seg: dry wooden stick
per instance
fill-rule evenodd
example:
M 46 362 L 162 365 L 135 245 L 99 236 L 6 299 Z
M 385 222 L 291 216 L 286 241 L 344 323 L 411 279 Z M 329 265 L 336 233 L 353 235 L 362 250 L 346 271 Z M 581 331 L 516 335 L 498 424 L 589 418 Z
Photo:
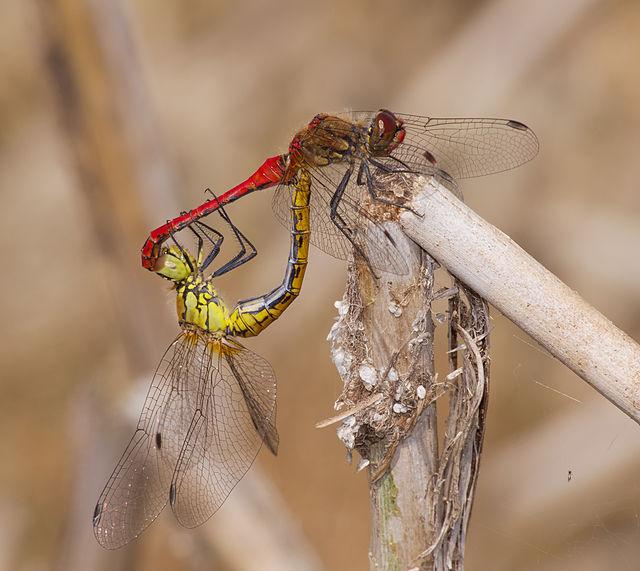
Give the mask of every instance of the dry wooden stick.
M 426 492 L 437 469 L 438 448 L 435 404 L 430 396 L 433 379 L 433 325 L 429 311 L 432 292 L 433 260 L 423 260 L 422 251 L 399 233 L 396 244 L 403 248 L 410 271 L 405 277 L 379 272 L 377 281 L 362 260 L 349 263 L 346 293 L 339 307 L 340 317 L 332 329 L 330 336 L 334 361 L 345 384 L 343 392 L 338 401 L 338 409 L 351 413 L 338 428 L 338 435 L 349 450 L 357 450 L 363 459 L 359 467 L 370 466 L 372 524 L 371 569 L 392 569 L 405 567 L 433 541 L 433 530 L 439 528 L 440 510 L 431 508 L 432 499 Z M 393 456 L 391 471 L 386 472 Z M 363 408 L 360 403 L 371 403 Z
M 640 346 L 504 234 L 477 215 L 434 179 L 418 178 L 415 183 L 412 207 L 421 217 L 406 211 L 399 220 L 406 234 L 460 280 L 493 305 L 536 340 L 552 354 L 633 419 L 640 423 Z
M 350 451 L 354 449 L 363 457 L 359 467 L 369 466 L 372 524 L 371 569 L 428 569 L 440 571 L 463 568 L 464 546 L 473 498 L 484 431 L 488 372 L 487 355 L 488 315 L 483 301 L 458 283 L 441 293 L 433 292 L 435 261 L 400 231 L 397 222 L 389 221 L 385 226 L 407 262 L 408 273 L 400 276 L 377 270 L 374 277 L 365 262 L 359 259 L 349 264 L 347 288 L 339 309 L 340 315 L 330 334 L 334 361 L 345 385 L 337 404 L 342 413 L 333 419 L 343 420 L 337 434 Z M 449 298 L 448 322 L 450 334 L 450 375 L 439 382 L 434 373 L 434 325 L 431 314 L 431 303 L 438 298 Z M 436 399 L 446 393 L 449 397 L 447 415 L 439 449 Z M 398 176 L 383 182 L 389 189 L 403 182 Z

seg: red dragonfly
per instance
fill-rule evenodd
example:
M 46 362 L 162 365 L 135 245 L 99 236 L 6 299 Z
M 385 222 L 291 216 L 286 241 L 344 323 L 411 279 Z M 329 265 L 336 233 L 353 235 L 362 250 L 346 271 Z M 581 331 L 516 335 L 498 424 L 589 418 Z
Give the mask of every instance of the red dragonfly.
M 324 251 L 338 258 L 347 259 L 353 249 L 364 257 L 371 269 L 380 269 L 399 274 L 407 272 L 404 257 L 397 249 L 384 221 L 371 214 L 371 201 L 403 208 L 408 207 L 386 197 L 382 175 L 389 173 L 419 173 L 441 175 L 450 181 L 495 173 L 512 169 L 532 159 L 538 152 L 538 141 L 532 130 L 515 120 L 478 118 L 434 118 L 394 113 L 384 108 L 375 112 L 356 112 L 341 114 L 319 114 L 292 139 L 287 153 L 267 159 L 249 178 L 227 192 L 172 220 L 152 232 L 142 248 L 142 266 L 153 271 L 163 243 L 170 235 L 224 205 L 252 192 L 274 187 L 273 208 L 277 218 L 286 226 L 290 225 L 290 186 L 301 169 L 307 169 L 312 177 L 311 208 L 311 242 Z

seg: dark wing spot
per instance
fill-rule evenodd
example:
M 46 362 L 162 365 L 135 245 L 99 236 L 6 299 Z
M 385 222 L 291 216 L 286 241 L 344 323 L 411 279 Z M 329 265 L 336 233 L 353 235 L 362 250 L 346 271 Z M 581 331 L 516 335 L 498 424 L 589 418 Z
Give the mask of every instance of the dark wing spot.
M 93 519 L 93 526 L 96 527 L 99 523 L 100 522 L 103 510 L 103 504 L 101 503 L 97 503 L 95 509 L 94 508 Z
M 423 153 L 424 156 L 431 164 L 436 165 L 436 161 L 437 162 L 433 154 L 427 150 L 426 149 Z
M 171 507 L 173 508 L 175 504 L 176 496 L 176 487 L 174 482 L 170 486 L 170 490 L 169 499 Z
M 156 447 L 159 449 L 161 449 L 162 445 L 162 440 L 161 433 L 157 432 L 155 437 Z
M 529 130 L 527 126 L 522 123 L 518 121 L 512 120 L 507 121 L 507 126 L 511 127 L 518 130 L 527 131 Z

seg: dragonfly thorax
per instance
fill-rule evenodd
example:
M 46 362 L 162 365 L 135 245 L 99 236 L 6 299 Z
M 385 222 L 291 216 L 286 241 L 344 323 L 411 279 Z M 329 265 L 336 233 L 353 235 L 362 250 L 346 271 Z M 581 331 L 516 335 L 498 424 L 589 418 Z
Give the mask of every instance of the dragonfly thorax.
M 217 294 L 211 282 L 198 273 L 190 275 L 183 283 L 177 284 L 177 312 L 180 325 L 192 325 L 210 333 L 223 333 L 227 326 L 229 319 L 228 309 L 224 301 Z
M 289 164 L 286 171 L 293 172 L 300 168 L 313 168 L 326 166 L 335 163 L 352 163 L 357 159 L 364 159 L 369 156 L 378 157 L 390 155 L 403 141 L 405 137 L 403 122 L 387 109 L 380 109 L 374 116 L 361 117 L 359 121 L 337 115 L 322 114 L 316 115 L 309 125 L 297 133 L 289 147 Z
M 290 163 L 289 170 L 296 170 L 300 168 L 312 168 L 326 166 L 333 163 L 348 161 L 365 142 L 362 136 L 362 130 L 358 128 L 356 124 L 336 115 L 321 114 L 316 116 L 309 125 L 297 133 L 290 145 L 289 150 Z

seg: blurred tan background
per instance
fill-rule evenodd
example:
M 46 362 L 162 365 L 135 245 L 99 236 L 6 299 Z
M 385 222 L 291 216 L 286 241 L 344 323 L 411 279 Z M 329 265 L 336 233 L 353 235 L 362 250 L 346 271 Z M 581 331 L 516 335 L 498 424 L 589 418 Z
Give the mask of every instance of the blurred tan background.
M 319 112 L 386 107 L 401 112 L 437 116 L 496 116 L 522 120 L 537 132 L 542 149 L 535 161 L 509 173 L 462 182 L 467 202 L 526 249 L 636 340 L 640 340 L 640 71 L 640 2 L 568 0 L 340 2 L 248 1 L 5 1 L 0 24 L 0 178 L 4 269 L 0 403 L 0 569 L 34 571 L 49 569 L 367 569 L 369 532 L 367 478 L 350 466 L 332 428 L 316 430 L 313 423 L 330 415 L 341 386 L 325 341 L 344 287 L 344 264 L 314 249 L 301 298 L 266 334 L 246 344 L 271 362 L 279 379 L 278 426 L 282 442 L 278 459 L 264 453 L 218 514 L 196 531 L 179 530 L 169 510 L 133 544 L 117 552 L 104 552 L 92 538 L 91 517 L 97 497 L 131 434 L 155 366 L 177 331 L 172 295 L 164 282 L 139 267 L 139 250 L 149 230 L 180 211 L 201 204 L 205 187 L 221 192 L 246 178 L 265 158 L 284 151 L 293 133 Z M 467 547 L 468 570 L 635 570 L 640 557 L 640 431 L 637 426 L 493 311 L 492 380 L 486 445 Z M 228 302 L 266 292 L 282 281 L 289 235 L 271 216 L 269 192 L 233 204 L 229 214 L 259 248 L 259 257 L 219 283 Z M 81 98 L 65 80 L 65 57 L 84 71 L 87 91 Z

